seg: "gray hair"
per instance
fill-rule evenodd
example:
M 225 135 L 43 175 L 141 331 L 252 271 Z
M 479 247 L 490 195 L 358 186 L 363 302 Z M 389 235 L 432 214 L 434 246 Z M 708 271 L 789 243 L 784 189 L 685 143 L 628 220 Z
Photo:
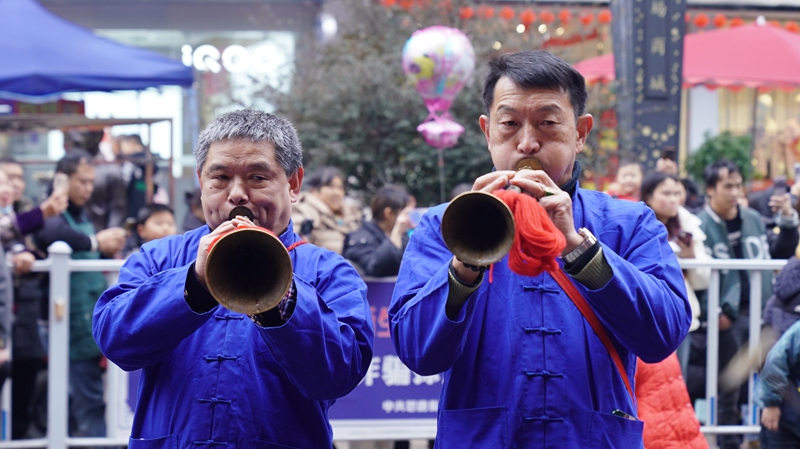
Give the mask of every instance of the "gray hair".
M 201 172 L 207 158 L 209 149 L 212 143 L 227 139 L 248 139 L 254 142 L 266 141 L 274 144 L 276 161 L 283 167 L 288 177 L 296 172 L 302 165 L 302 147 L 296 131 L 292 124 L 287 120 L 269 113 L 255 110 L 240 110 L 226 113 L 218 117 L 201 132 L 199 136 L 195 153 L 197 167 Z

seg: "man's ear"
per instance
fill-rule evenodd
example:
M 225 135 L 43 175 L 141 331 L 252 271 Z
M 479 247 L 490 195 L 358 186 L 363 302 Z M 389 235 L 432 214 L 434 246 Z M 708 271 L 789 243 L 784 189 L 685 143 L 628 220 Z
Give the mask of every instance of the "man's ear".
M 289 189 L 290 199 L 293 204 L 298 200 L 301 188 L 304 175 L 304 168 L 300 167 L 298 170 L 289 177 Z
M 589 133 L 593 127 L 593 118 L 591 114 L 585 114 L 577 118 L 577 138 L 576 153 L 581 153 L 585 147 L 585 143 Z
M 479 124 L 485 136 L 487 142 L 487 146 L 489 143 L 490 132 L 489 121 L 489 116 L 485 115 L 481 115 L 479 119 Z

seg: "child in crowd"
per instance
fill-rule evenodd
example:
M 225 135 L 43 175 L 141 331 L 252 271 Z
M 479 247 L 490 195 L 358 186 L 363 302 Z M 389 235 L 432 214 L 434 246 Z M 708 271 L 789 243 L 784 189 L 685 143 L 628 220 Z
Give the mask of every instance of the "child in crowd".
M 173 210 L 168 206 L 161 204 L 148 204 L 140 209 L 137 218 L 136 224 L 129 237 L 124 250 L 125 257 L 138 251 L 142 245 L 151 241 L 176 234 L 176 228 Z
M 639 201 L 639 192 L 644 174 L 644 169 L 640 163 L 633 161 L 622 161 L 618 169 L 615 181 L 609 185 L 607 192 L 611 197 L 632 201 Z
M 763 408 L 761 418 L 762 427 L 760 436 L 762 449 L 800 447 L 800 394 L 798 387 L 800 380 L 800 322 L 795 322 L 781 337 L 769 352 L 759 379 L 758 402 Z

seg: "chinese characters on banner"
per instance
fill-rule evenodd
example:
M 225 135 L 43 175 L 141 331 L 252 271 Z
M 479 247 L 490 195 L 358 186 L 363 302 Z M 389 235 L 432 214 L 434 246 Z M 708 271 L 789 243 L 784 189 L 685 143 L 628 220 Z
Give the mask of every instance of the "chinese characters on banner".
M 408 369 L 396 355 L 390 338 L 388 310 L 395 282 L 373 281 L 368 283 L 368 299 L 372 313 L 375 332 L 374 353 L 365 378 L 352 392 L 343 398 L 337 400 L 330 410 L 330 419 L 373 419 L 436 418 L 442 381 L 442 375 L 421 376 Z
M 684 16 L 686 9 L 686 0 L 612 0 L 611 4 L 614 20 L 612 26 L 618 96 L 618 114 L 621 149 L 623 158 L 632 158 L 644 164 L 647 169 L 653 169 L 657 160 L 665 147 L 679 148 L 679 134 L 682 76 Z

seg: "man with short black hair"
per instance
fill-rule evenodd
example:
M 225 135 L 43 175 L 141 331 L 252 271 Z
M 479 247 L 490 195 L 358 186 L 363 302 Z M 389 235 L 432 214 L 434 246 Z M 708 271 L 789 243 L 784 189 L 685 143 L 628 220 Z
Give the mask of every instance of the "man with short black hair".
M 772 254 L 791 244 L 797 245 L 797 225 L 782 233 L 771 246 L 768 242 L 765 226 L 758 212 L 750 208 L 741 206 L 739 200 L 744 198 L 743 178 L 741 168 L 729 160 L 720 160 L 705 167 L 703 174 L 707 199 L 706 207 L 697 215 L 701 220 L 701 230 L 706 234 L 705 249 L 715 259 L 770 259 Z M 750 291 L 749 273 L 745 270 L 724 270 L 720 272 L 719 305 L 719 372 L 724 371 L 739 349 L 745 342 L 749 333 Z M 692 399 L 705 397 L 706 345 L 707 298 L 705 293 L 698 295 L 701 306 L 701 330 L 692 333 L 692 352 L 690 356 L 690 374 L 686 377 Z M 719 424 L 735 425 L 742 423 L 739 411 L 740 390 L 738 385 L 720 388 L 718 404 Z M 761 285 L 761 298 L 764 302 L 772 295 L 772 270 L 762 270 Z M 735 449 L 741 444 L 739 435 L 724 434 L 717 438 L 721 449 Z
M 422 375 L 444 373 L 444 387 L 440 402 L 436 447 L 493 448 L 541 447 L 554 448 L 642 448 L 642 422 L 636 419 L 637 411 L 630 380 L 634 375 L 637 357 L 651 363 L 664 359 L 678 347 L 689 329 L 691 312 L 680 267 L 668 243 L 666 230 L 645 204 L 616 200 L 605 194 L 579 188 L 580 166 L 575 157 L 582 151 L 593 124 L 592 116 L 584 113 L 587 96 L 584 78 L 566 62 L 542 50 L 500 55 L 490 62 L 483 95 L 486 112 L 479 120 L 496 170 L 477 178 L 471 189 L 489 193 L 511 184 L 537 199 L 567 243 L 562 253 L 563 269 L 529 278 L 510 271 L 506 257 L 488 268 L 466 266 L 444 244 L 440 225 L 446 204 L 431 208 L 414 231 L 401 266 L 389 313 L 392 339 L 399 356 L 408 367 Z M 534 159 L 542 169 L 515 169 L 523 159 Z

